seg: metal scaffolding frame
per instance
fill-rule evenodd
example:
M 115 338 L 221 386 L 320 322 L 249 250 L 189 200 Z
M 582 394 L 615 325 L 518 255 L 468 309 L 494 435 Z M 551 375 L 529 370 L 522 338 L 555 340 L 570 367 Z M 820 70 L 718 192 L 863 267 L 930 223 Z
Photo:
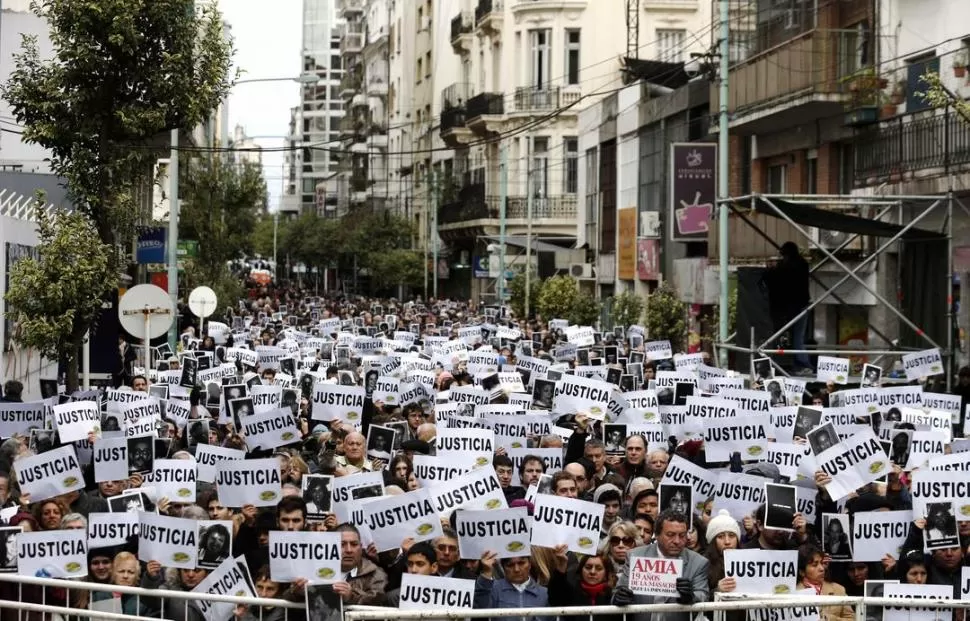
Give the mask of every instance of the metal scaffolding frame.
M 788 374 L 771 356 L 790 354 L 875 356 L 874 363 L 885 357 L 900 356 L 919 349 L 900 345 L 867 320 L 869 329 L 886 343 L 889 347 L 854 349 L 831 345 L 815 349 L 793 350 L 770 346 L 829 296 L 843 305 L 847 302 L 835 291 L 851 279 L 875 298 L 877 307 L 885 308 L 927 342 L 927 348 L 938 348 L 945 361 L 947 390 L 951 388 L 954 360 L 953 339 L 954 306 L 951 292 L 953 277 L 953 250 L 952 231 L 953 209 L 956 204 L 969 216 L 970 210 L 951 192 L 941 195 L 880 195 L 876 196 L 768 194 L 755 193 L 719 200 L 718 204 L 726 204 L 731 211 L 768 243 L 780 251 L 780 244 L 769 236 L 747 216 L 757 201 L 768 209 L 766 215 L 783 219 L 811 246 L 824 255 L 810 268 L 809 277 L 825 290 L 805 308 L 761 343 L 756 343 L 753 328 L 750 347 L 736 345 L 736 332 L 725 341 L 716 341 L 715 354 L 722 350 L 748 354 L 753 376 L 753 360 L 759 357 L 770 357 L 773 366 L 783 374 Z M 927 216 L 942 209 L 946 209 L 941 233 L 947 244 L 947 332 L 945 348 L 938 344 L 907 316 L 860 277 L 858 272 L 888 251 L 897 242 L 905 243 L 902 237 Z M 901 228 L 888 239 L 880 238 L 881 244 L 852 269 L 835 255 L 865 234 L 854 233 L 836 248 L 830 250 L 816 240 L 806 226 L 800 225 L 774 203 L 781 200 L 793 204 L 816 206 L 840 206 L 846 208 L 872 208 L 876 213 L 869 219 L 882 222 L 895 211 L 896 223 Z M 833 285 L 828 287 L 815 273 L 830 262 L 845 274 Z M 904 205 L 915 206 L 919 204 L 929 205 L 907 223 L 902 222 Z

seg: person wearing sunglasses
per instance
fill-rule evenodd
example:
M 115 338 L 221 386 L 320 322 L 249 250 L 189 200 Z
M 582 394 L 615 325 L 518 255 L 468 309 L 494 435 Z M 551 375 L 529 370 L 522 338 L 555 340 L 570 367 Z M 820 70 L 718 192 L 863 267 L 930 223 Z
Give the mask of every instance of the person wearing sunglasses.
M 602 540 L 599 551 L 603 555 L 610 559 L 614 573 L 618 573 L 627 560 L 628 551 L 643 545 L 639 530 L 632 522 L 622 521 L 614 524 L 609 529 L 606 537 Z

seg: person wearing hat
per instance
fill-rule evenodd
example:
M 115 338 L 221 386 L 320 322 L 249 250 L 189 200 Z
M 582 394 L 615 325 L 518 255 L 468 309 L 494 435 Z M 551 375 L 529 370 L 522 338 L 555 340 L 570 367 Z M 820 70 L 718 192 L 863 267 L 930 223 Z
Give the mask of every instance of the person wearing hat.
M 712 591 L 723 592 L 731 592 L 735 590 L 736 584 L 733 577 L 724 577 L 724 551 L 730 549 L 738 549 L 740 544 L 740 528 L 738 522 L 725 510 L 721 510 L 708 523 L 706 533 L 707 541 L 709 545 L 705 556 L 711 565 L 708 574 L 709 585 Z
M 605 483 L 596 488 L 593 494 L 593 502 L 604 506 L 604 515 L 602 523 L 601 537 L 605 537 L 608 534 L 609 530 L 618 520 L 620 513 L 622 498 L 622 492 L 617 486 L 607 483 Z

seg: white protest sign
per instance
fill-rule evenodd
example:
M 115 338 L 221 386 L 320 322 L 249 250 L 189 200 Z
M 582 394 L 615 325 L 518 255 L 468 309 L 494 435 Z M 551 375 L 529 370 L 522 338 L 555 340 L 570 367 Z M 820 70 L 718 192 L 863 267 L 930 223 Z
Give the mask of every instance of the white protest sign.
M 22 493 L 30 495 L 30 501 L 34 503 L 84 488 L 84 478 L 73 446 L 67 445 L 40 454 L 20 458 L 15 461 L 15 469 Z
M 246 439 L 247 445 L 251 451 L 258 447 L 264 449 L 272 449 L 299 441 L 301 435 L 297 427 L 290 408 L 286 407 L 266 411 L 247 418 L 242 423 L 242 433 Z
M 362 416 L 366 390 L 361 386 L 345 386 L 320 382 L 314 385 L 313 397 L 311 402 L 312 414 L 312 419 L 326 422 L 337 420 L 358 424 Z
M 911 488 L 914 517 L 925 517 L 927 513 L 926 502 L 945 503 L 954 503 L 957 521 L 970 521 L 970 481 L 966 478 L 943 471 L 918 470 L 912 474 Z
M 30 430 L 43 428 L 47 405 L 44 401 L 26 403 L 0 403 L 0 438 L 9 438 L 15 435 L 27 435 Z
M 186 518 L 178 518 L 147 512 L 139 512 L 139 526 L 138 559 L 144 562 L 157 561 L 164 567 L 195 569 L 198 553 L 197 532 L 197 524 L 195 520 Z
M 218 463 L 229 460 L 244 460 L 246 455 L 245 451 L 206 444 L 198 444 L 196 447 L 196 463 L 198 471 L 197 480 L 210 483 L 215 483 Z
M 648 360 L 653 361 L 665 360 L 673 358 L 673 352 L 671 344 L 668 340 L 654 341 L 648 342 L 643 346 Z
M 458 535 L 461 559 L 480 559 L 487 550 L 495 551 L 500 559 L 525 556 L 529 556 L 531 552 L 530 541 L 530 520 L 526 506 L 503 510 L 461 511 L 457 513 L 456 531 Z
M 490 464 L 494 455 L 495 443 L 494 431 L 486 429 L 453 429 L 445 428 L 438 430 L 435 440 L 436 455 L 441 458 L 447 463 L 467 469 L 477 468 Z
M 474 510 L 493 510 L 507 508 L 507 501 L 494 469 L 490 464 L 434 485 L 430 489 L 431 496 L 435 510 L 439 513 L 451 512 L 457 509 Z
M 123 405 L 150 399 L 148 393 L 137 391 L 108 389 L 105 393 L 107 408 L 107 412 L 120 412 Z
M 970 452 L 961 452 L 931 457 L 925 466 L 932 471 L 944 471 L 949 472 L 970 473 Z
M 190 503 L 195 501 L 196 497 L 197 475 L 197 468 L 195 460 L 183 459 L 156 459 L 153 466 L 153 470 L 145 476 L 145 482 L 154 487 L 158 498 L 166 498 L 175 503 Z
M 596 420 L 604 420 L 611 398 L 612 386 L 603 381 L 575 376 L 564 376 L 556 385 L 553 409 L 557 414 L 573 414 L 581 412 Z
M 717 488 L 717 474 L 696 465 L 680 456 L 675 454 L 671 458 L 660 484 L 668 484 L 689 485 L 696 491 L 698 508 L 702 507 L 707 498 L 713 497 Z
M 914 431 L 911 436 L 909 448 L 909 457 L 903 469 L 909 471 L 924 467 L 931 458 L 944 455 L 945 446 L 948 444 L 948 439 L 944 434 L 933 431 Z
M 215 483 L 218 489 L 219 498 L 223 505 L 229 507 L 242 507 L 249 504 L 258 507 L 276 506 L 281 496 L 280 461 L 274 458 L 238 461 L 233 459 L 217 463 Z
M 952 431 L 952 420 L 951 416 L 948 412 L 936 411 L 931 411 L 927 412 L 921 409 L 904 407 L 899 409 L 901 410 L 901 422 L 913 425 L 917 431 L 935 431 L 943 436 L 947 445 L 951 441 Z
M 98 404 L 90 401 L 78 401 L 57 405 L 52 408 L 54 422 L 61 442 L 67 443 L 86 439 L 91 432 L 100 437 L 101 410 Z
M 856 562 L 881 562 L 884 557 L 888 555 L 897 560 L 901 558 L 902 547 L 909 533 L 910 525 L 913 520 L 913 511 L 882 511 L 860 512 L 855 513 L 853 520 L 852 533 L 853 538 L 852 553 L 852 560 Z
M 764 502 L 764 484 L 771 481 L 763 477 L 741 473 L 721 472 L 718 477 L 718 490 L 714 497 L 712 512 L 716 513 L 722 509 L 727 510 L 731 516 L 740 521 L 760 504 Z
M 225 560 L 191 591 L 195 593 L 200 593 L 223 596 L 227 595 L 253 598 L 255 595 L 247 580 L 243 569 L 237 560 L 230 557 Z M 200 599 L 193 602 L 207 621 L 225 621 L 231 618 L 238 604 Z
M 840 500 L 864 485 L 883 477 L 891 468 L 890 462 L 879 441 L 869 427 L 824 451 L 815 456 L 819 468 L 833 479 L 824 487 L 833 500 Z
M 429 456 L 416 453 L 413 457 L 413 471 L 416 478 L 421 487 L 428 487 L 439 482 L 451 480 L 468 472 L 469 468 L 453 464 L 443 459 L 439 456 Z
M 818 606 L 804 606 L 806 607 L 782 608 L 753 607 L 747 610 L 746 621 L 821 621 L 820 612 Z M 796 590 L 792 595 L 813 597 L 818 595 L 812 586 L 804 589 Z
M 552 473 L 562 470 L 564 466 L 563 459 L 563 452 L 561 448 L 523 448 L 521 449 L 512 449 L 507 452 L 508 456 L 513 462 L 513 478 L 516 479 L 520 478 L 521 467 L 525 458 L 529 456 L 534 456 L 540 458 L 545 466 L 544 472 Z M 555 425 L 552 430 L 555 434 Z
M 117 481 L 126 480 L 129 476 L 127 457 L 127 438 L 103 438 L 95 443 L 93 457 L 94 470 L 96 482 Z
M 280 407 L 282 391 L 282 387 L 274 385 L 258 385 L 251 387 L 250 392 L 253 402 L 254 413 L 257 414 L 274 410 Z
M 121 406 L 120 410 L 123 420 L 123 427 L 127 429 L 140 421 L 149 420 L 161 420 L 161 408 L 159 400 L 153 396 L 149 398 L 126 404 Z M 127 437 L 134 437 L 130 433 Z M 137 433 L 133 435 L 142 435 Z
M 87 533 L 82 528 L 72 530 L 56 530 L 32 532 L 23 532 L 17 535 L 17 574 L 24 576 L 36 576 L 40 571 L 44 571 L 52 578 L 82 578 L 88 574 L 87 551 Z
M 726 462 L 730 460 L 732 453 L 739 452 L 743 461 L 760 460 L 768 443 L 767 429 L 770 424 L 770 418 L 766 415 L 740 416 L 730 418 L 715 418 L 706 421 L 704 425 L 704 438 L 706 453 L 709 460 L 717 462 Z
M 576 345 L 580 347 L 587 347 L 592 346 L 595 342 L 595 332 L 593 328 L 588 326 L 571 326 L 565 329 L 565 334 L 568 342 Z
M 773 595 L 794 593 L 798 577 L 797 570 L 798 550 L 781 551 L 759 550 L 724 550 L 725 577 L 735 577 L 736 587 L 735 592 L 746 594 L 768 594 Z
M 952 585 L 887 583 L 884 586 L 884 597 L 908 600 L 898 606 L 887 606 L 883 608 L 883 621 L 949 621 L 952 617 L 952 611 L 945 611 L 941 609 L 915 607 L 915 600 L 925 599 L 946 600 L 953 598 L 953 589 Z
M 112 513 L 92 513 L 88 515 L 88 545 L 92 549 L 114 546 L 126 545 L 130 537 L 137 537 L 139 533 L 139 515 L 135 512 L 116 512 Z
M 400 386 L 400 379 L 388 376 L 379 376 L 377 380 L 373 395 L 374 402 L 382 402 L 388 405 L 397 405 L 398 397 Z
M 945 373 L 942 358 L 939 349 L 934 348 L 904 355 L 902 361 L 907 380 L 912 381 Z
M 447 610 L 471 610 L 474 606 L 475 581 L 468 579 L 448 578 L 406 573 L 401 578 L 399 609 L 404 610 L 424 610 L 440 608 Z
M 531 544 L 535 546 L 553 548 L 565 544 L 569 550 L 581 554 L 587 554 L 594 551 L 599 540 L 604 511 L 604 505 L 571 498 L 565 498 L 547 494 L 538 494 L 535 498 Z
M 362 503 L 355 500 L 353 494 L 354 490 L 365 488 L 372 488 L 380 491 L 381 496 L 384 489 L 382 472 L 360 472 L 349 476 L 335 477 L 331 485 L 331 497 L 332 509 L 337 518 L 338 522 L 351 522 L 358 526 L 364 525 L 366 518 Z
M 187 424 L 191 411 L 191 406 L 190 401 L 178 399 L 169 399 L 165 405 L 165 418 L 176 423 L 178 429 L 183 429 Z
M 299 579 L 305 579 L 312 584 L 331 583 L 341 579 L 343 575 L 341 571 L 341 533 L 335 532 L 269 531 L 269 551 L 270 575 L 275 582 L 292 582 Z
M 845 384 L 849 378 L 850 360 L 846 358 L 842 358 L 826 356 L 818 356 L 816 369 L 817 377 L 819 382 L 832 382 L 836 384 Z
M 663 597 L 676 597 L 678 593 L 676 586 L 677 579 L 683 576 L 683 563 L 682 559 L 650 558 L 643 556 L 635 556 L 628 559 L 629 574 L 628 579 L 630 590 L 639 595 Z
M 798 467 L 808 451 L 804 445 L 798 445 L 788 442 L 770 442 L 765 445 L 766 450 L 763 461 L 777 466 L 779 470 L 779 474 L 793 480 L 797 479 Z
M 429 489 L 419 489 L 402 495 L 380 497 L 367 503 L 367 523 L 379 552 L 399 548 L 403 540 L 411 537 L 417 542 L 436 538 L 442 535 L 440 520 L 433 504 Z

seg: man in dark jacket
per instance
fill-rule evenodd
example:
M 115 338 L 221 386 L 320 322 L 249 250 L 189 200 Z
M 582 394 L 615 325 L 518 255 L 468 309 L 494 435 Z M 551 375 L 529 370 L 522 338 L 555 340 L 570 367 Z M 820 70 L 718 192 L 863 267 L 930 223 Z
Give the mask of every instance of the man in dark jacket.
M 810 303 L 809 284 L 809 276 L 810 272 L 808 264 L 801 256 L 795 243 L 788 241 L 781 246 L 781 260 L 767 271 L 764 278 L 768 291 L 770 310 L 775 329 L 782 327 L 802 312 Z M 791 328 L 792 338 L 792 350 L 804 350 L 808 317 L 806 313 L 798 319 Z M 800 374 L 805 374 L 811 371 L 811 364 L 807 354 L 794 354 L 795 371 Z
M 23 402 L 22 396 L 23 386 L 21 382 L 14 380 L 8 380 L 3 387 L 2 397 L 0 397 L 0 402 L 20 403 Z

